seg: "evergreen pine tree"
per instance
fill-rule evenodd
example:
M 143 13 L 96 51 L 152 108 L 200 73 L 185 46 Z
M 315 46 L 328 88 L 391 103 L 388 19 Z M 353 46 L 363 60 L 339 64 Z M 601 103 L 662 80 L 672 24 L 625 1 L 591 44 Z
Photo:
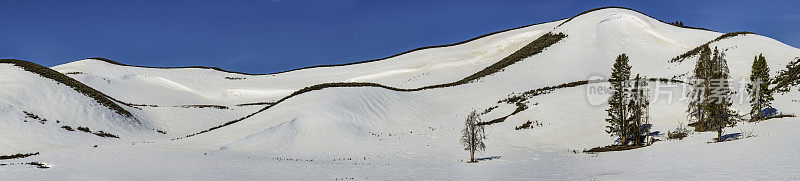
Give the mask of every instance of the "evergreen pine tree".
M 751 115 L 755 114 L 753 121 L 758 121 L 762 120 L 761 110 L 771 106 L 771 103 L 774 99 L 772 95 L 772 91 L 768 87 L 771 81 L 769 74 L 769 69 L 766 60 L 763 55 L 759 55 L 754 58 L 750 78 L 750 82 L 747 86 L 747 90 L 750 97 L 751 109 L 750 113 Z
M 708 45 L 703 45 L 700 52 L 700 56 L 697 62 L 690 81 L 692 88 L 689 94 L 689 103 L 686 111 L 689 117 L 694 117 L 696 121 L 696 131 L 706 131 L 707 127 L 707 124 L 705 120 L 706 115 L 708 92 L 710 80 L 711 65 L 712 61 L 711 51 Z
M 730 86 L 729 80 L 730 76 L 724 52 L 719 52 L 715 47 L 714 51 L 714 55 L 711 62 L 710 77 L 708 104 L 706 106 L 706 110 L 709 116 L 708 126 L 711 130 L 715 130 L 718 134 L 717 142 L 722 142 L 722 133 L 725 127 L 735 126 L 736 122 L 732 117 L 736 114 L 730 108 L 732 104 L 731 97 L 732 92 Z
M 606 120 L 609 124 L 606 131 L 612 135 L 620 138 L 622 144 L 626 145 L 628 141 L 627 139 L 630 127 L 626 103 L 627 105 L 628 95 L 625 90 L 629 87 L 630 72 L 631 66 L 628 64 L 629 60 L 627 54 L 622 54 L 617 57 L 613 66 L 610 81 L 612 91 L 612 95 L 609 100 L 609 108 L 607 109 L 608 117 Z
M 642 126 L 648 123 L 648 119 L 649 117 L 648 112 L 649 102 L 645 88 L 647 84 L 646 80 L 642 79 L 637 73 L 636 79 L 634 77 L 633 86 L 630 92 L 631 99 L 628 105 L 628 108 L 631 115 L 629 123 L 633 126 L 630 126 L 629 130 L 631 134 L 634 138 L 634 145 L 642 145 L 643 143 L 642 137 L 650 133 L 646 133 Z
M 786 68 L 780 71 L 773 81 L 774 84 L 777 84 L 770 90 L 773 92 L 777 92 L 782 94 L 791 91 L 792 87 L 800 85 L 800 56 L 793 61 L 786 65 Z

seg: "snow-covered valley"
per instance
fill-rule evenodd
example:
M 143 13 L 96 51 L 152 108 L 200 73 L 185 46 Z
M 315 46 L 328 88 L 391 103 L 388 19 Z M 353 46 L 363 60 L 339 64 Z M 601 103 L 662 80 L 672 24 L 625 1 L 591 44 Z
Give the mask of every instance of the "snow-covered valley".
M 741 122 L 724 130 L 726 134 L 741 133 L 742 139 L 713 143 L 717 132 L 693 132 L 683 139 L 668 139 L 666 135 L 657 136 L 658 141 L 647 147 L 615 152 L 583 153 L 588 149 L 614 144 L 615 139 L 606 132 L 608 102 L 595 103 L 588 89 L 609 86 L 607 82 L 581 82 L 598 77 L 609 78 L 614 61 L 621 53 L 630 56 L 631 74 L 656 79 L 682 80 L 694 69 L 699 56 L 690 56 L 678 62 L 672 59 L 707 43 L 724 51 L 733 81 L 750 78 L 753 57 L 762 54 L 767 60 L 771 75 L 777 75 L 800 56 L 800 50 L 759 34 L 729 34 L 668 24 L 633 10 L 622 8 L 600 8 L 570 18 L 502 31 L 451 45 L 423 48 L 378 60 L 337 66 L 323 66 L 270 74 L 247 74 L 202 67 L 144 67 L 129 65 L 102 58 L 91 58 L 33 71 L 22 61 L 0 61 L 0 155 L 39 153 L 25 158 L 0 159 L 0 177 L 11 180 L 378 180 L 537 180 L 636 179 L 789 180 L 800 179 L 799 139 L 800 117 L 775 118 L 759 122 Z M 666 133 L 693 121 L 686 115 L 685 84 L 652 81 L 650 87 L 665 86 L 651 93 L 650 120 L 653 131 Z M 467 163 L 469 154 L 459 142 L 468 112 L 479 111 L 483 121 L 500 120 L 486 126 L 486 150 L 477 155 L 479 163 Z M 794 86 L 789 92 L 776 94 L 772 105 L 784 114 L 800 114 L 800 90 Z M 745 91 L 736 90 L 732 108 L 746 115 L 750 108 Z M 529 129 L 514 129 L 530 121 L 537 123 Z M 41 163 L 50 168 L 38 169 L 32 162 Z M 545 90 L 536 94 L 524 94 L 533 90 Z M 521 101 L 503 101 L 522 97 Z

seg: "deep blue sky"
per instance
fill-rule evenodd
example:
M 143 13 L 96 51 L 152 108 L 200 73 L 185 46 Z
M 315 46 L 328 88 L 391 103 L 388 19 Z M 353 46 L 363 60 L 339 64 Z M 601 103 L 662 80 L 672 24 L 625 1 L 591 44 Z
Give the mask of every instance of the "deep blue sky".
M 316 1 L 294 0 L 180 0 L 90 1 L 0 0 L 0 58 L 14 58 L 28 60 L 47 66 L 52 66 L 88 57 L 105 57 L 127 64 L 153 66 L 180 66 L 193 65 L 214 66 L 229 70 L 253 73 L 268 73 L 314 65 L 344 63 L 383 57 L 418 47 L 452 43 L 499 30 L 570 17 L 589 9 L 606 6 L 623 6 L 633 8 L 668 22 L 680 20 L 687 25 L 707 28 L 723 32 L 750 31 L 773 38 L 795 47 L 800 47 L 800 1 L 776 1 L 768 0 L 746 1 L 729 0 L 712 2 L 691 0 L 683 1 L 665 0 L 651 1 L 625 0 L 619 1 L 593 0 L 503 1 L 476 0 L 442 1 L 322 0 Z

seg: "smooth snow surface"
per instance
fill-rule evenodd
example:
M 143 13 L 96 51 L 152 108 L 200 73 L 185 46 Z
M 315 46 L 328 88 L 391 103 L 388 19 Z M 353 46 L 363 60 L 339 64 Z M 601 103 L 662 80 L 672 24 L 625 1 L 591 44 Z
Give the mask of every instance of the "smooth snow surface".
M 718 37 L 723 33 L 675 27 L 630 10 L 610 7 L 581 15 L 560 26 L 563 20 L 507 31 L 458 45 L 420 50 L 379 61 L 342 66 L 313 68 L 268 75 L 246 75 L 199 68 L 149 68 L 117 65 L 94 59 L 75 61 L 52 68 L 131 106 L 124 106 L 135 118 L 122 117 L 68 87 L 8 64 L 0 64 L 0 155 L 40 152 L 40 155 L 19 159 L 0 160 L 0 164 L 18 164 L 0 166 L 0 177 L 11 180 L 316 180 L 588 180 L 673 180 L 677 179 L 790 180 L 800 179 L 800 133 L 800 118 L 779 118 L 757 123 L 741 122 L 724 133 L 741 133 L 750 137 L 728 142 L 710 143 L 717 133 L 697 132 L 682 140 L 662 140 L 651 146 L 627 151 L 587 154 L 583 150 L 613 144 L 613 139 L 605 132 L 607 104 L 591 105 L 587 96 L 588 86 L 609 86 L 601 83 L 559 89 L 528 99 L 524 104 L 529 108 L 487 128 L 487 150 L 475 156 L 483 159 L 478 164 L 465 163 L 469 155 L 459 143 L 465 117 L 472 109 L 479 112 L 498 106 L 482 116 L 484 122 L 508 115 L 518 107 L 499 101 L 526 91 L 589 79 L 593 76 L 608 77 L 615 57 L 623 53 L 629 56 L 633 74 L 654 78 L 684 77 L 693 69 L 697 56 L 678 63 L 669 63 L 670 59 Z M 764 36 L 749 34 L 725 39 L 710 44 L 726 52 L 731 73 L 736 80 L 749 77 L 753 56 L 764 53 L 773 76 L 800 55 L 800 50 Z M 300 89 L 318 84 L 338 82 L 369 82 L 397 88 L 416 88 L 458 81 L 495 63 L 548 32 L 563 32 L 568 36 L 539 53 L 471 83 L 451 87 L 411 91 L 397 91 L 376 87 L 353 87 L 329 88 L 303 93 L 273 104 Z M 654 131 L 666 132 L 688 123 L 680 86 L 675 86 L 672 96 L 652 92 L 651 118 Z M 800 92 L 776 94 L 773 106 L 783 113 L 800 114 Z M 62 129 L 66 125 L 113 133 L 121 138 L 105 138 L 87 133 Z M 537 121 L 542 126 L 521 130 L 513 129 L 529 121 Z M 748 113 L 749 103 L 734 101 L 737 112 Z M 51 168 L 41 169 L 20 163 L 45 162 Z M 24 110 L 49 120 L 43 123 L 25 116 Z M 201 131 L 235 120 L 240 121 L 206 132 Z M 126 119 L 137 119 L 142 125 L 127 124 Z M 746 94 L 740 91 L 734 97 Z

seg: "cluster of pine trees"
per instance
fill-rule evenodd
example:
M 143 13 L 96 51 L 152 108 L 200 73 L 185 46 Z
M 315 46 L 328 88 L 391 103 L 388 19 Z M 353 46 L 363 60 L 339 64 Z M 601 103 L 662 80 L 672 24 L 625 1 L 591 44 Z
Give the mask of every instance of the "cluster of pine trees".
M 686 111 L 689 117 L 693 117 L 697 121 L 693 124 L 696 132 L 713 131 L 717 132 L 717 141 L 724 141 L 722 135 L 724 128 L 735 126 L 739 114 L 731 108 L 733 91 L 731 85 L 731 77 L 724 51 L 720 51 L 716 47 L 712 50 L 707 44 L 700 48 L 700 57 L 696 63 L 690 83 L 693 88 L 689 95 L 690 100 Z M 629 62 L 629 58 L 625 53 L 617 57 L 613 66 L 610 80 L 612 94 L 609 100 L 609 107 L 606 111 L 608 115 L 606 120 L 609 124 L 606 131 L 613 136 L 619 137 L 621 145 L 627 145 L 631 143 L 635 145 L 642 145 L 648 130 L 642 125 L 649 124 L 648 110 L 649 102 L 646 91 L 647 81 L 638 75 L 632 80 Z M 754 60 L 747 90 L 750 97 L 751 111 L 754 121 L 762 120 L 761 110 L 771 107 L 773 89 L 769 87 L 773 81 L 770 77 L 766 59 L 761 55 L 757 55 Z
M 693 88 L 689 95 L 690 100 L 686 111 L 689 117 L 693 117 L 697 121 L 689 125 L 694 125 L 696 132 L 717 131 L 717 141 L 721 143 L 724 128 L 735 126 L 738 115 L 732 108 L 732 98 L 731 77 L 724 51 L 720 51 L 716 47 L 712 50 L 708 45 L 703 45 L 700 49 L 700 56 L 693 71 L 692 79 L 689 83 Z M 620 145 L 625 146 L 632 144 L 638 146 L 642 146 L 651 144 L 646 139 L 649 134 L 649 107 L 650 103 L 646 88 L 648 80 L 637 74 L 635 78 L 631 79 L 631 67 L 629 63 L 629 57 L 625 54 L 621 54 L 616 58 L 609 81 L 611 85 L 611 94 L 606 120 L 609 124 L 606 131 L 610 134 L 619 138 Z M 767 62 L 763 55 L 758 55 L 754 59 L 747 89 L 750 98 L 752 121 L 764 120 L 760 110 L 771 107 L 773 99 L 773 92 L 784 92 L 789 90 L 791 86 L 800 85 L 800 57 L 794 62 L 790 62 L 786 70 L 781 71 L 775 79 L 770 78 Z M 480 123 L 479 114 L 472 110 L 465 122 L 465 127 L 462 131 L 461 142 L 465 150 L 470 152 L 470 162 L 475 164 L 474 153 L 485 149 L 484 139 L 487 137 L 484 128 Z M 770 88 L 772 84 L 776 85 Z
M 646 80 L 637 75 L 635 79 L 630 79 L 630 70 L 629 59 L 626 54 L 620 54 L 617 58 L 612 69 L 610 81 L 612 91 L 612 95 L 609 100 L 609 108 L 605 111 L 609 114 L 606 120 L 609 124 L 606 131 L 613 136 L 619 137 L 620 145 L 627 145 L 630 143 L 637 145 L 647 144 L 644 139 L 647 134 L 648 130 L 642 126 L 648 123 L 649 116 L 648 112 L 649 102 L 646 92 L 644 88 L 647 84 Z
M 732 104 L 731 97 L 733 93 L 729 80 L 731 79 L 724 51 L 720 51 L 715 47 L 713 51 L 708 45 L 704 45 L 701 49 L 700 57 L 695 66 L 692 84 L 693 88 L 690 94 L 690 101 L 687 111 L 688 115 L 695 118 L 695 131 L 716 131 L 718 135 L 717 141 L 723 141 L 722 136 L 725 127 L 731 127 L 736 125 L 736 118 L 740 116 L 735 111 L 731 109 Z M 771 101 L 773 101 L 773 91 L 770 87 L 772 80 L 770 77 L 767 62 L 763 55 L 758 55 L 754 59 L 751 71 L 750 80 L 746 87 L 750 99 L 752 120 L 757 121 L 763 120 L 761 113 L 763 109 L 771 107 Z
M 717 141 L 722 141 L 722 134 L 725 127 L 730 127 L 735 126 L 736 122 L 735 117 L 737 113 L 731 109 L 732 104 L 731 97 L 733 93 L 731 90 L 729 70 L 725 58 L 725 53 L 719 51 L 715 46 L 713 53 L 708 45 L 704 45 L 701 50 L 700 57 L 697 62 L 694 71 L 693 79 L 691 82 L 693 88 L 689 96 L 690 100 L 688 107 L 687 112 L 690 117 L 695 117 L 696 122 L 695 131 L 715 131 L 719 134 Z
M 678 26 L 684 26 L 684 23 L 681 21 L 676 21 L 674 22 L 668 24 L 670 24 Z

